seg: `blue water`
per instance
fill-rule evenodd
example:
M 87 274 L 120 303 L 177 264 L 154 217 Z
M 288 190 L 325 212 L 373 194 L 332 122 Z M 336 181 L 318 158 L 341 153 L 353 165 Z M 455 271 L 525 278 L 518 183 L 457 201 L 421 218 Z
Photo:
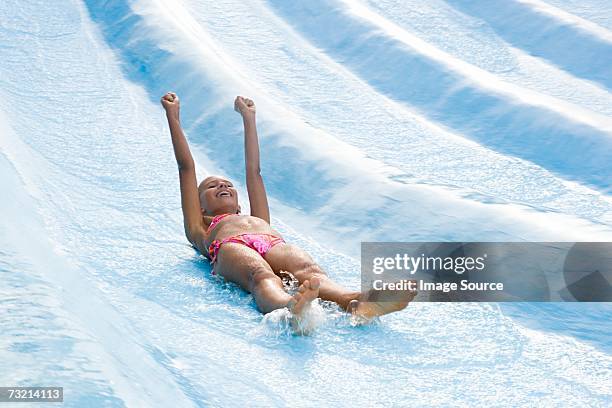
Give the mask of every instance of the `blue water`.
M 305 247 L 336 280 L 355 289 L 359 282 L 359 242 L 382 240 L 612 240 L 612 82 L 612 8 L 607 1 L 466 1 L 320 0 L 305 2 L 220 0 L 216 2 L 5 0 L 0 6 L 0 214 L 0 385 L 64 386 L 65 406 L 588 406 L 609 406 L 612 402 L 612 307 L 608 304 L 415 304 L 370 326 L 354 328 L 347 317 L 326 305 L 322 326 L 310 337 L 293 337 L 279 314 L 261 317 L 250 296 L 209 276 L 209 266 L 183 238 L 176 165 L 158 96 L 171 88 L 181 96 L 183 122 L 201 175 L 220 172 L 237 181 L 244 209 L 242 125 L 231 105 L 236 94 L 249 95 L 257 102 L 263 173 L 270 198 L 273 224 L 288 240 Z

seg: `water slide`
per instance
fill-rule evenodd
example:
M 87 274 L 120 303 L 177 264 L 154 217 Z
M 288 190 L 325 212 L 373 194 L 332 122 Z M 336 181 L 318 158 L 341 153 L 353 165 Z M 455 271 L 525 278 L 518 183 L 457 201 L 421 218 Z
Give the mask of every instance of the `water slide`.
M 250 295 L 211 276 L 209 265 L 184 239 L 176 167 L 159 97 L 172 89 L 182 97 L 182 120 L 201 176 L 220 173 L 238 182 L 243 208 L 247 208 L 241 122 L 231 105 L 236 94 L 250 95 L 257 103 L 263 174 L 270 199 L 273 226 L 288 240 L 308 250 L 334 279 L 351 288 L 359 288 L 359 250 L 361 241 L 610 241 L 612 237 L 612 57 L 612 8 L 603 1 L 469 1 L 316 0 L 305 2 L 266 1 L 58 0 L 53 2 L 5 0 L 0 6 L 0 185 L 4 197 L 0 202 L 0 385 L 45 384 L 64 386 L 65 406 L 408 406 L 474 406 L 478 405 L 607 406 L 611 400 L 612 367 L 609 304 L 415 304 L 370 326 L 353 327 L 347 316 L 328 307 L 321 326 L 312 337 L 293 336 L 276 313 L 261 317 Z

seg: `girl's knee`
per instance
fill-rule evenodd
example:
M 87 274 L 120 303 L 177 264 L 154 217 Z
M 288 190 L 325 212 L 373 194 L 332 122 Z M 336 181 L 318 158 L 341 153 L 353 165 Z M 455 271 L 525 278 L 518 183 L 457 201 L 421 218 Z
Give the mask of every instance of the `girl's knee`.
M 293 273 L 294 275 L 300 282 L 307 279 L 311 279 L 313 277 L 317 277 L 321 279 L 328 279 L 327 275 L 316 263 L 312 262 L 305 262 L 299 265 Z

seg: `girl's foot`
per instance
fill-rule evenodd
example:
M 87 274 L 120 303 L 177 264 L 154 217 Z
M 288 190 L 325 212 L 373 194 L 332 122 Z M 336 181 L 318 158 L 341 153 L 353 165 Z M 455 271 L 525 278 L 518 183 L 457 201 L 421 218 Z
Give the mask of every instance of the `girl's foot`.
M 305 280 L 299 288 L 297 292 L 289 302 L 287 306 L 294 316 L 301 318 L 305 311 L 310 305 L 312 301 L 318 297 L 320 282 L 318 278 L 314 277 L 310 280 Z
M 372 290 L 361 294 L 358 299 L 352 300 L 349 304 L 347 311 L 353 315 L 365 320 L 366 322 L 371 320 L 376 317 L 402 310 L 413 300 L 417 293 L 416 291 L 402 291 L 398 294 L 397 292 L 391 294 L 381 291 Z

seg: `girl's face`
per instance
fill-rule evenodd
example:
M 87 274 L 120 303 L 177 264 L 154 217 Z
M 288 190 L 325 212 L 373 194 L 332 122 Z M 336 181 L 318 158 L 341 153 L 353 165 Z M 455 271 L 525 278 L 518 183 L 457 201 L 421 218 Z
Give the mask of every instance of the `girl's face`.
M 209 176 L 199 185 L 200 201 L 203 214 L 211 216 L 226 213 L 239 213 L 238 195 L 236 190 L 231 182 L 219 176 Z

